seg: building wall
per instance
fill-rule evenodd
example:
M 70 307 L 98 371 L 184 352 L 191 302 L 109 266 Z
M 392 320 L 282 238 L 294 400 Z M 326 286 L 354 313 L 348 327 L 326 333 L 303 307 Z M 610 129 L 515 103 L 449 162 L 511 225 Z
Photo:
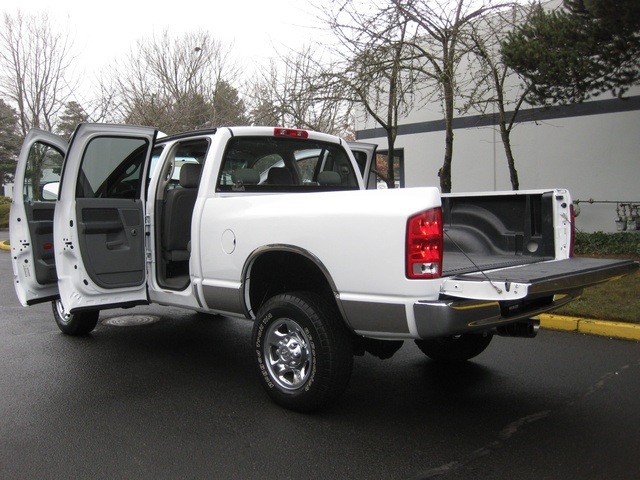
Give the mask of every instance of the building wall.
M 544 110 L 532 109 L 525 111 L 512 134 L 512 143 L 521 189 L 533 189 L 559 187 L 570 189 L 574 201 L 579 200 L 580 214 L 576 222 L 577 228 L 584 231 L 615 231 L 616 203 L 586 203 L 590 198 L 598 202 L 634 202 L 640 204 L 640 87 L 630 91 L 626 100 L 605 97 L 581 104 Z M 456 120 L 454 134 L 454 149 L 452 167 L 453 192 L 491 191 L 510 190 L 511 186 L 502 142 L 490 116 L 468 115 Z M 402 120 L 395 148 L 404 149 L 404 185 L 408 187 L 439 185 L 438 171 L 444 158 L 444 129 L 442 120 L 434 120 L 434 110 L 424 111 L 424 120 L 420 120 L 420 110 L 414 110 L 409 118 Z M 357 139 L 378 144 L 383 149 L 387 148 L 383 132 L 369 123 L 358 124 Z

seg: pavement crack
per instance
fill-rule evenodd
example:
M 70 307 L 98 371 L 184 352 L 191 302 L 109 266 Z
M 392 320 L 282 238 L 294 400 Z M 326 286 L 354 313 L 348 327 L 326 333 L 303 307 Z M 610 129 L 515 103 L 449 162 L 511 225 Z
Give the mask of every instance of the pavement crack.
M 500 432 L 499 437 L 500 441 L 508 441 L 511 437 L 517 433 L 519 429 L 525 425 L 545 418 L 551 414 L 551 410 L 545 410 L 540 412 L 532 414 L 521 418 L 513 422 L 508 425 Z
M 567 406 L 572 406 L 602 390 L 607 384 L 611 380 L 630 369 L 640 367 L 640 359 L 634 363 L 621 366 L 615 370 L 604 374 L 600 377 L 591 385 L 587 388 L 585 392 L 577 399 L 568 403 Z
M 452 461 L 437 467 L 422 472 L 407 480 L 428 480 L 452 473 L 478 459 L 484 457 L 501 448 L 525 426 L 546 418 L 551 415 L 552 410 L 548 409 L 519 418 L 507 425 L 498 433 L 498 439 L 493 441 L 458 460 Z M 602 390 L 607 384 L 607 383 L 620 374 L 625 373 L 632 368 L 640 367 L 640 359 L 632 364 L 627 364 L 620 367 L 613 371 L 605 373 L 600 377 L 591 385 L 575 400 L 569 402 L 562 408 L 575 406 L 580 401 Z
M 446 475 L 458 469 L 463 467 L 480 458 L 484 457 L 501 448 L 515 435 L 525 426 L 532 423 L 543 419 L 547 417 L 551 414 L 551 410 L 544 410 L 533 414 L 522 417 L 510 423 L 501 430 L 498 435 L 498 439 L 493 441 L 463 457 L 463 458 L 423 472 L 408 480 L 427 480 L 439 477 L 439 476 Z

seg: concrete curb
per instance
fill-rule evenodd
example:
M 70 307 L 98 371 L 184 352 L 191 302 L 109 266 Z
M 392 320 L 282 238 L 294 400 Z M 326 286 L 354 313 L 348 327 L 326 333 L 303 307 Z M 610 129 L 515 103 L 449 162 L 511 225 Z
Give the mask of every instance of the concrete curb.
M 566 331 L 617 338 L 629 340 L 640 341 L 640 324 L 633 324 L 618 322 L 589 319 L 549 314 L 544 314 L 540 316 L 540 326 L 545 329 L 553 330 Z M 11 246 L 6 244 L 7 240 L 0 241 L 0 250 L 11 251 Z
M 640 324 L 633 324 L 620 322 L 571 317 L 549 314 L 540 315 L 540 326 L 545 329 L 577 332 L 581 333 L 629 340 L 640 341 Z

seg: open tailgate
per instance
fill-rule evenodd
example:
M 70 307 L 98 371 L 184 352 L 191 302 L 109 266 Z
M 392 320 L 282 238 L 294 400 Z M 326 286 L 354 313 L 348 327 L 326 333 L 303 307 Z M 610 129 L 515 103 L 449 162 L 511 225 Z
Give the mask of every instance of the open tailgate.
M 574 257 L 565 260 L 542 262 L 482 272 L 476 272 L 452 276 L 444 280 L 441 293 L 456 297 L 483 300 L 516 300 L 531 296 L 551 295 L 565 293 L 613 280 L 638 270 L 639 263 L 631 260 L 617 260 Z

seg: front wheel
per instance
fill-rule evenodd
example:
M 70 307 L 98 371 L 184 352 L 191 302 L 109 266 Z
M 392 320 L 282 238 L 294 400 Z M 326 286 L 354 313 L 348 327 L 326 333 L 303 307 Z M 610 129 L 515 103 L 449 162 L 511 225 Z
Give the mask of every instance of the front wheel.
M 99 314 L 99 310 L 74 313 L 70 313 L 66 311 L 60 299 L 52 301 L 52 307 L 54 318 L 59 329 L 65 334 L 73 336 L 85 335 L 91 332 L 97 325 Z
M 462 334 L 462 335 L 442 337 L 441 338 L 425 340 L 415 340 L 416 344 L 424 354 L 434 360 L 453 363 L 465 361 L 475 357 L 484 351 L 490 343 L 493 337 L 491 334 Z
M 252 338 L 260 378 L 264 387 L 271 398 L 282 406 L 295 411 L 308 412 L 326 406 L 338 398 L 346 388 L 350 378 L 353 364 L 353 349 L 349 333 L 335 309 L 316 294 L 304 292 L 278 295 L 270 299 L 260 308 L 254 325 Z

